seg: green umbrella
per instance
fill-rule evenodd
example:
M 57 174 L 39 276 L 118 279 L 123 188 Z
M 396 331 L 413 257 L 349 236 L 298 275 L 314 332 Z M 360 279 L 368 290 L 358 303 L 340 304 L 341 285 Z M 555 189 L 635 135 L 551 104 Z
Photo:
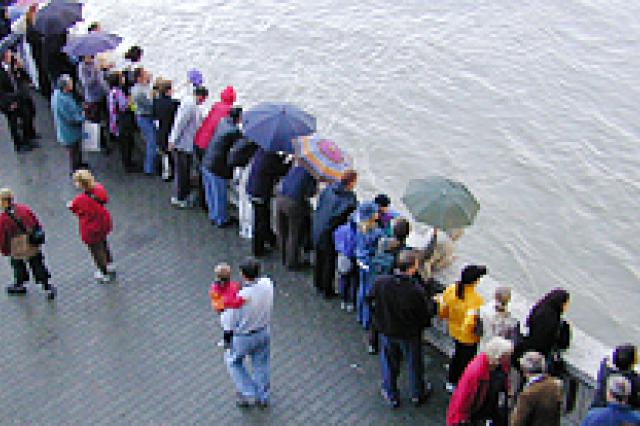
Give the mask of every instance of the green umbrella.
M 409 182 L 402 199 L 405 205 L 416 221 L 421 222 L 445 231 L 457 228 L 462 228 L 472 224 L 480 207 L 479 203 L 467 188 L 461 183 L 442 177 L 434 176 L 421 179 L 416 179 Z

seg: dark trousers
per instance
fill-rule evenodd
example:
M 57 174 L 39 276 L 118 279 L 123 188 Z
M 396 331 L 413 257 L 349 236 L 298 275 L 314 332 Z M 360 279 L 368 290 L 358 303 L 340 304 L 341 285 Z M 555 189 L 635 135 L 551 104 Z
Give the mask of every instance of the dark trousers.
M 253 199 L 252 202 L 254 208 L 253 225 L 253 232 L 252 249 L 254 257 L 264 255 L 266 243 L 274 247 L 276 242 L 276 237 L 271 228 L 271 198 L 266 199 Z
M 401 363 L 403 359 L 406 361 L 411 394 L 411 398 L 422 398 L 425 392 L 424 373 L 424 362 L 422 348 L 421 336 L 417 336 L 405 339 L 390 337 L 380 333 L 380 343 L 381 345 L 380 356 L 383 390 L 392 398 L 397 399 L 399 395 L 397 384 L 397 380 L 400 370 Z
M 359 284 L 359 270 L 355 263 L 355 259 L 352 259 L 352 268 L 350 272 L 346 274 L 339 274 L 339 289 L 343 302 L 345 303 L 356 304 L 356 294 Z
M 194 145 L 194 155 L 196 162 L 196 168 L 198 177 L 197 182 L 197 193 L 200 206 L 203 210 L 208 211 L 208 207 L 206 201 L 204 185 L 203 176 L 200 170 L 201 168 L 202 162 L 204 155 L 204 151 L 200 148 Z
M 134 134 L 127 132 L 120 132 L 119 136 L 111 136 L 112 141 L 116 142 L 120 146 L 121 158 L 123 166 L 126 172 L 133 171 L 134 166 L 133 164 L 132 157 L 134 142 Z
M 66 146 L 69 158 L 70 171 L 72 173 L 81 168 L 82 164 L 82 158 L 81 143 L 77 142 Z
M 301 264 L 300 258 L 301 250 L 305 246 L 305 242 L 308 238 L 309 231 L 308 226 L 309 225 L 310 207 L 306 201 L 298 202 L 286 196 L 278 196 L 276 201 L 277 219 L 277 227 L 282 255 L 282 261 L 283 265 L 294 268 Z
M 11 258 L 10 261 L 14 274 L 15 284 L 20 286 L 29 281 L 30 277 L 27 267 L 27 264 L 36 282 L 41 284 L 45 290 L 49 290 L 49 283 L 50 275 L 45 265 L 43 255 L 41 252 L 36 255 L 26 260 L 28 261 Z
M 27 145 L 30 139 L 36 134 L 33 125 L 33 112 L 28 102 L 25 100 L 18 99 L 16 102 L 18 106 L 16 109 L 4 112 L 7 118 L 8 123 L 15 149 L 22 145 Z
M 317 290 L 327 296 L 333 296 L 335 293 L 334 285 L 336 265 L 336 254 L 333 240 L 333 236 L 330 231 L 328 234 L 321 237 L 321 242 L 315 246 L 315 250 L 316 256 L 314 268 L 314 284 Z
M 478 344 L 467 344 L 461 343 L 455 340 L 455 347 L 453 356 L 450 362 L 448 374 L 448 381 L 456 386 L 460 378 L 466 367 L 477 354 Z
M 175 162 L 175 180 L 176 196 L 179 201 L 185 201 L 189 194 L 191 186 L 190 181 L 191 174 L 192 154 L 185 152 L 176 150 L 174 154 Z
M 107 265 L 112 263 L 113 260 L 111 254 L 108 244 L 106 239 L 100 242 L 88 245 L 89 250 L 96 266 L 103 274 L 107 274 Z

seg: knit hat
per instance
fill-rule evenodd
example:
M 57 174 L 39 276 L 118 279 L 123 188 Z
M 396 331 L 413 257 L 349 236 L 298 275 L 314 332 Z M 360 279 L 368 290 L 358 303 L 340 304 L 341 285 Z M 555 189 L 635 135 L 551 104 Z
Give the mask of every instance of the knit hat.
M 487 269 L 486 266 L 480 265 L 466 265 L 462 271 L 461 276 L 461 284 L 471 284 L 475 282 L 487 273 Z
M 378 205 L 373 202 L 365 202 L 359 205 L 357 212 L 358 212 L 358 220 L 361 222 L 365 222 L 370 220 L 378 211 Z
M 391 201 L 388 195 L 384 194 L 379 194 L 375 197 L 374 202 L 380 207 L 388 207 L 391 203 Z
M 192 69 L 187 72 L 187 76 L 189 81 L 192 85 L 196 87 L 201 86 L 203 85 L 204 81 L 202 73 L 198 70 L 196 69 Z

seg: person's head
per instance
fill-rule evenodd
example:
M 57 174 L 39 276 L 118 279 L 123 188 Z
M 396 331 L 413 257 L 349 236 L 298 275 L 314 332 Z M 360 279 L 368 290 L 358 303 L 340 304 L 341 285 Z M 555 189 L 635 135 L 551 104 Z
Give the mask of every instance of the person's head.
M 73 80 L 71 76 L 67 74 L 62 74 L 58 79 L 57 85 L 58 89 L 64 92 L 69 93 L 73 91 Z
M 160 95 L 164 96 L 171 97 L 173 92 L 173 88 L 172 81 L 168 80 L 162 80 L 158 85 L 158 91 Z
M 362 202 L 358 207 L 357 211 L 359 226 L 363 232 L 368 232 L 372 228 L 376 226 L 376 221 L 379 217 L 378 210 L 378 206 L 373 202 Z
M 108 75 L 107 80 L 108 83 L 111 88 L 121 87 L 123 82 L 123 77 L 122 73 L 116 71 Z
M 226 263 L 221 263 L 217 265 L 216 266 L 214 270 L 216 279 L 219 282 L 225 283 L 230 281 L 231 277 L 231 266 Z
M 259 276 L 260 272 L 261 266 L 258 260 L 252 257 L 248 257 L 241 263 L 239 267 L 241 275 L 244 281 L 250 282 L 255 280 Z
M 501 286 L 496 289 L 494 294 L 495 306 L 495 310 L 499 312 L 506 312 L 511 299 L 511 289 L 505 286 Z
M 407 239 L 410 233 L 411 228 L 410 223 L 406 218 L 400 217 L 394 221 L 393 226 L 393 235 L 399 242 L 404 243 Z
M 454 228 L 447 231 L 446 232 L 446 233 L 453 242 L 457 241 L 464 233 L 464 228 Z
M 513 352 L 513 344 L 508 340 L 499 336 L 495 336 L 488 341 L 485 347 L 484 353 L 485 353 L 489 361 L 490 366 L 493 368 L 508 363 Z
M 8 209 L 13 203 L 13 193 L 11 189 L 7 188 L 3 188 L 1 189 L 0 190 L 0 207 L 4 210 Z
M 524 354 L 520 359 L 520 365 L 522 369 L 524 374 L 529 377 L 538 375 L 546 373 L 546 361 L 545 357 L 541 354 L 537 352 L 533 351 L 529 351 Z
M 352 191 L 355 187 L 357 183 L 357 178 L 358 178 L 356 170 L 350 169 L 344 172 L 341 177 L 340 181 L 345 189 L 349 191 Z
M 536 303 L 532 308 L 527 319 L 526 324 L 529 326 L 532 320 L 535 321 L 540 318 L 552 318 L 559 319 L 568 306 L 569 298 L 569 294 L 565 289 L 557 288 L 549 292 Z
M 461 278 L 456 284 L 456 294 L 459 299 L 464 299 L 464 292 L 465 288 L 470 287 L 476 286 L 480 280 L 487 272 L 486 266 L 482 265 L 468 265 L 463 268 L 461 274 Z
M 233 105 L 233 104 L 236 100 L 236 93 L 233 86 L 227 86 L 220 94 L 220 98 L 221 102 L 222 102 L 229 105 Z
M 101 30 L 101 26 L 99 22 L 95 21 L 89 25 L 88 30 L 89 33 L 96 32 L 100 32 Z
M 94 187 L 95 183 L 95 179 L 89 170 L 83 169 L 79 169 L 74 172 L 72 176 L 73 184 L 79 189 L 85 191 L 89 191 Z
M 617 403 L 624 404 L 627 402 L 632 390 L 630 381 L 626 377 L 619 375 L 611 375 L 607 381 L 607 401 Z
M 406 251 L 401 251 L 396 262 L 396 267 L 401 274 L 413 276 L 419 268 L 420 259 L 418 254 L 412 250 L 404 250 Z
M 125 53 L 124 58 L 128 60 L 135 63 L 135 62 L 139 62 L 141 60 L 143 53 L 143 49 L 136 45 L 130 47 L 128 51 Z
M 233 123 L 237 125 L 241 122 L 242 118 L 242 107 L 236 106 L 238 107 L 232 107 L 230 110 L 229 115 Z
M 194 89 L 194 96 L 198 105 L 200 105 L 205 102 L 208 96 L 208 89 L 203 86 L 199 86 Z
M 375 197 L 374 202 L 378 205 L 379 209 L 379 213 L 383 213 L 387 212 L 389 207 L 391 203 L 391 201 L 388 195 L 384 194 L 379 194 Z
M 82 56 L 82 61 L 86 64 L 93 64 L 94 62 L 94 56 L 88 55 Z
M 635 366 L 637 362 L 637 349 L 634 345 L 630 344 L 623 344 L 615 348 L 613 355 L 613 363 L 619 370 L 623 371 L 627 371 L 632 370 Z

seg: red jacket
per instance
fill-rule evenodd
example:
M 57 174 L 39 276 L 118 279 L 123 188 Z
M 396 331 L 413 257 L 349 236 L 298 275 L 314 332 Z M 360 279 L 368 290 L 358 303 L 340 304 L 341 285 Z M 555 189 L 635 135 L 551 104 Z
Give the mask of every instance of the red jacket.
M 214 104 L 205 119 L 196 133 L 194 141 L 195 145 L 205 151 L 215 132 L 217 126 L 220 120 L 228 115 L 231 108 L 236 98 L 236 94 L 232 86 L 227 86 L 220 94 L 221 101 Z
M 447 412 L 446 421 L 446 426 L 453 426 L 466 421 L 470 421 L 472 413 L 477 412 L 483 405 L 486 398 L 489 385 L 490 373 L 488 357 L 485 353 L 480 353 L 468 364 L 463 373 L 450 400 Z M 505 373 L 508 373 L 508 366 L 503 366 Z
M 104 206 L 108 201 L 108 195 L 102 184 L 96 183 L 90 192 L 99 200 L 103 203 L 101 204 L 87 195 L 87 193 L 80 193 L 72 200 L 70 209 L 79 219 L 79 230 L 82 241 L 88 245 L 97 243 L 105 240 L 112 229 L 112 220 L 109 212 Z
M 217 312 L 221 312 L 227 309 L 238 309 L 244 304 L 245 300 L 237 294 L 241 287 L 240 283 L 233 281 L 227 283 L 215 282 L 211 284 L 209 295 Z
M 10 240 L 21 232 L 19 227 L 14 221 L 5 211 L 0 214 L 0 252 L 5 256 L 10 256 Z M 14 204 L 13 206 L 14 214 L 23 224 L 28 231 L 36 227 L 41 227 L 40 223 L 35 215 L 26 205 L 20 204 Z

